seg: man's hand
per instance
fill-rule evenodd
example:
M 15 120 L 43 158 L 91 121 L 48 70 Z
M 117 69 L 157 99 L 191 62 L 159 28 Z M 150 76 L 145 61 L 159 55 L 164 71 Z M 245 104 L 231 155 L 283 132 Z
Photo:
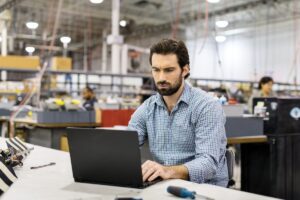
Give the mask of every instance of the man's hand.
M 144 164 L 143 162 L 142 169 L 143 181 L 152 181 L 156 179 L 158 177 L 160 177 L 165 180 L 175 178 L 188 180 L 188 171 L 186 167 L 182 165 L 176 166 L 164 166 L 160 164 L 153 161 L 147 160 Z

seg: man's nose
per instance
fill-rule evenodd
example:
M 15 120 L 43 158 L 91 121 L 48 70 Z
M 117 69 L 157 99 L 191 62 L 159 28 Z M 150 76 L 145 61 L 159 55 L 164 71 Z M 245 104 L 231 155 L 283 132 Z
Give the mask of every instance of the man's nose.
M 166 80 L 166 76 L 164 72 L 163 71 L 159 73 L 158 79 L 161 83 L 161 81 L 165 81 Z

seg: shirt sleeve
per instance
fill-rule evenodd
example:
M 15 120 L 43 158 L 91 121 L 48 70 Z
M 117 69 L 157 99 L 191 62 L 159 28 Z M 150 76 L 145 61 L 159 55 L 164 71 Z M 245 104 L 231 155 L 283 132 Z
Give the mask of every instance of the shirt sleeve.
M 212 100 L 207 103 L 204 107 L 196 109 L 195 114 L 197 118 L 195 130 L 195 153 L 196 151 L 195 159 L 188 162 L 183 165 L 187 167 L 189 174 L 189 179 L 193 182 L 202 183 L 213 178 L 216 174 L 220 159 L 223 155 L 225 151 L 226 146 L 225 123 L 225 115 L 221 106 L 217 101 Z
M 128 129 L 131 130 L 135 130 L 138 132 L 139 140 L 139 145 L 143 145 L 146 137 L 147 137 L 146 119 L 146 115 L 147 111 L 146 109 L 147 107 L 145 102 L 140 106 L 139 106 L 137 110 L 132 115 L 128 125 Z

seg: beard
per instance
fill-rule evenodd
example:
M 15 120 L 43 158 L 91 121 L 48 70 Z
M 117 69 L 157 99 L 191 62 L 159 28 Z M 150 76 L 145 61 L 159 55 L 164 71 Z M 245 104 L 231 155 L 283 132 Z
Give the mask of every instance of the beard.
M 170 83 L 166 81 L 160 81 L 156 83 L 156 88 L 159 94 L 163 96 L 170 96 L 174 94 L 178 91 L 181 86 L 183 81 L 181 77 L 181 74 L 178 79 L 177 79 L 173 85 Z M 169 87 L 160 88 L 158 87 L 162 85 L 167 86 Z

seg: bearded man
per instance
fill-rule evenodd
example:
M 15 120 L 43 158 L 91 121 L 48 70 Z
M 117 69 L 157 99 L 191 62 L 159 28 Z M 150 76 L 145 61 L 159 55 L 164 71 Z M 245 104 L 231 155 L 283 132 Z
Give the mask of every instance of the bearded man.
M 152 68 L 152 74 L 158 93 L 147 99 L 133 114 L 129 123 L 129 128 L 138 132 L 140 145 L 144 144 L 147 138 L 149 142 L 150 151 L 153 157 L 153 161 L 149 160 L 142 164 L 143 181 L 152 181 L 159 177 L 163 179 L 180 179 L 189 180 L 193 182 L 213 184 L 226 187 L 228 182 L 228 176 L 227 165 L 225 155 L 226 150 L 225 119 L 224 113 L 220 104 L 204 91 L 191 86 L 184 80 L 190 75 L 189 59 L 188 50 L 183 42 L 170 39 L 163 39 L 151 47 L 149 60 Z

